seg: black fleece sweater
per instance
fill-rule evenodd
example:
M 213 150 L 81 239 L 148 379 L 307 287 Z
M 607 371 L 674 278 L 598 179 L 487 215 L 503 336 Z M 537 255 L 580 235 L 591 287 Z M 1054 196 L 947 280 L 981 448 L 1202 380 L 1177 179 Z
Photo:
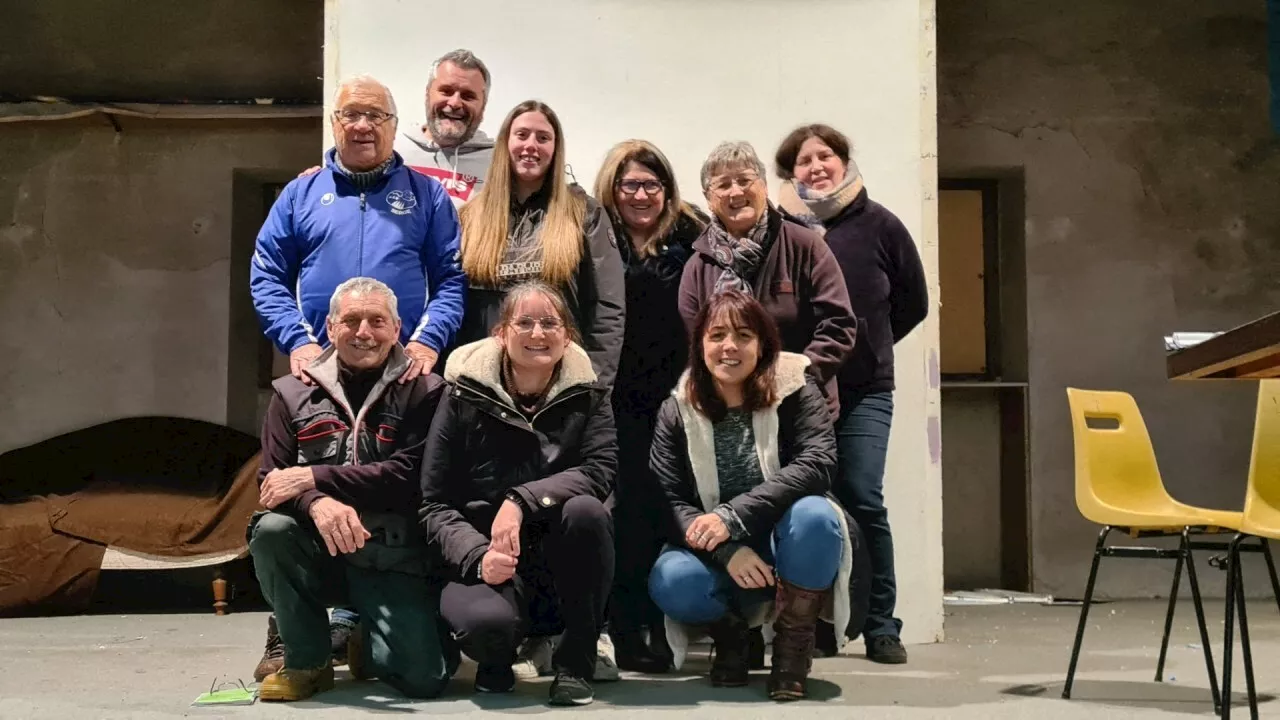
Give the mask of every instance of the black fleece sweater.
M 826 223 L 825 238 L 843 273 L 852 310 L 858 321 L 857 340 L 851 356 L 839 371 L 838 386 L 842 409 L 852 408 L 865 394 L 894 390 L 894 345 L 920 323 L 928 313 L 929 297 L 922 263 L 914 242 L 904 225 L 893 213 L 869 198 L 864 188 L 849 207 Z

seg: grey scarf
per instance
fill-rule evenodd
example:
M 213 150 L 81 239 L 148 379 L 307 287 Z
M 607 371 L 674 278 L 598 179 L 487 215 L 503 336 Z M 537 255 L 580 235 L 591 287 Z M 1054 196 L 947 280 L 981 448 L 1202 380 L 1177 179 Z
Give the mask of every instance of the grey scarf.
M 714 261 L 722 270 L 713 288 L 713 295 L 734 289 L 754 296 L 754 283 L 760 267 L 770 251 L 774 239 L 768 231 L 768 221 L 772 208 L 766 204 L 766 210 L 744 238 L 735 238 L 729 234 L 718 217 L 714 218 L 706 230 L 708 242 Z

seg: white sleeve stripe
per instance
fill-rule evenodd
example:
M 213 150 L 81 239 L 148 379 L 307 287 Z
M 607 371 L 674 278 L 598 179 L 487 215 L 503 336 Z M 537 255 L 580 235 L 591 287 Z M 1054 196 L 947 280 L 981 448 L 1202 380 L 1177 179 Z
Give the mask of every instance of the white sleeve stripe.
M 424 281 L 424 301 L 422 317 L 418 325 L 410 336 L 411 340 L 417 338 L 425 329 L 429 325 L 430 316 L 426 309 L 431 296 L 430 294 L 429 277 Z
M 318 341 L 312 326 L 307 320 L 303 310 L 302 305 L 300 286 L 300 276 L 295 285 L 295 298 L 297 307 L 301 317 L 301 323 L 311 343 L 317 343 Z

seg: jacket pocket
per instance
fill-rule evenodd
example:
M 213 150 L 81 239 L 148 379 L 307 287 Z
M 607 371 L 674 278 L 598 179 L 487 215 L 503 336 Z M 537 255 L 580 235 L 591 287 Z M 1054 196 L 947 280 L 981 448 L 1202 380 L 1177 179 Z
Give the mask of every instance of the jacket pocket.
M 298 464 L 304 466 L 313 465 L 336 464 L 335 459 L 340 456 L 342 449 L 342 444 L 346 436 L 345 428 L 337 431 L 304 439 L 300 434 L 297 442 L 298 456 Z

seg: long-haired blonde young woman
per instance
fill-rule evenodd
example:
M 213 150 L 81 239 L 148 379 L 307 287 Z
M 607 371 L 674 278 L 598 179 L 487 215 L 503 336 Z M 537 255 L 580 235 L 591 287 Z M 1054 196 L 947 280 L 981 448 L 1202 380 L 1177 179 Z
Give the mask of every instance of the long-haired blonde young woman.
M 461 261 L 469 282 L 463 322 L 456 341 L 458 346 L 484 338 L 497 321 L 501 302 L 509 289 L 522 282 L 539 279 L 563 293 L 583 338 L 583 345 L 602 384 L 612 386 L 623 341 L 625 293 L 621 259 L 606 213 L 580 188 L 569 185 L 565 178 L 565 139 L 559 119 L 551 108 L 539 101 L 531 100 L 518 104 L 506 117 L 496 138 L 496 148 L 483 189 L 459 212 L 463 231 Z

